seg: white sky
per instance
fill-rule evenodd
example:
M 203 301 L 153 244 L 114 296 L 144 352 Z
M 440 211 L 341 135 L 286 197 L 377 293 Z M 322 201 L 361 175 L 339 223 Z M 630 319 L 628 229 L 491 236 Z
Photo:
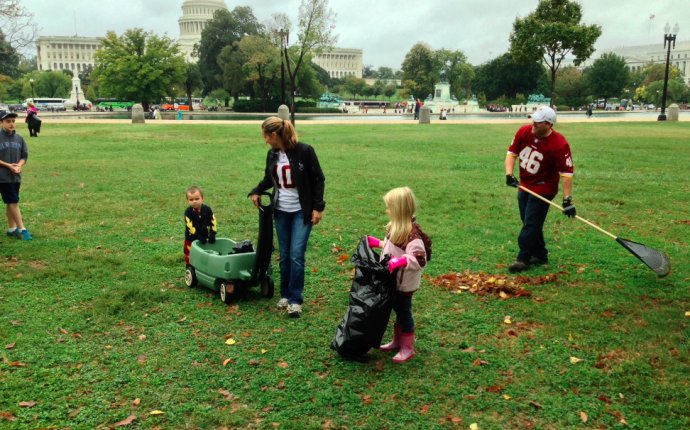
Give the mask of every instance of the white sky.
M 363 49 L 365 64 L 376 68 L 383 66 L 399 69 L 407 52 L 417 42 L 426 42 L 434 49 L 462 50 L 472 64 L 478 65 L 505 53 L 509 46 L 508 39 L 516 16 L 523 17 L 535 10 L 538 0 L 329 0 L 330 8 L 337 14 L 335 33 L 339 35 L 337 47 Z M 181 15 L 182 0 L 22 0 L 22 4 L 34 14 L 34 19 L 40 28 L 40 35 L 49 36 L 79 35 L 84 36 L 102 36 L 110 29 L 121 35 L 126 29 L 137 27 L 159 34 L 167 33 L 175 38 L 179 37 L 178 19 Z M 641 45 L 658 43 L 663 48 L 663 29 L 666 22 L 679 24 L 678 40 L 690 40 L 690 0 L 579 0 L 583 7 L 583 23 L 602 25 L 602 34 L 595 47 L 601 50 L 622 46 Z M 238 6 L 250 6 L 260 23 L 266 22 L 275 13 L 285 13 L 292 18 L 295 29 L 300 0 L 224 0 L 230 10 Z

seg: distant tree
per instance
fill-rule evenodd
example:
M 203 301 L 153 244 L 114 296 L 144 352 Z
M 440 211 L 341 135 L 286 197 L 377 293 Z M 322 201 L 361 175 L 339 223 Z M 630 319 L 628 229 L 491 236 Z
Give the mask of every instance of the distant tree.
M 516 18 L 510 38 L 510 52 L 517 62 L 530 63 L 542 59 L 550 71 L 551 79 L 551 103 L 555 105 L 555 88 L 558 70 L 565 57 L 570 54 L 575 55 L 574 64 L 579 65 L 591 56 L 594 51 L 594 45 L 601 34 L 601 27 L 597 25 L 588 26 L 580 23 L 582 16 L 582 8 L 580 4 L 574 1 L 566 0 L 540 0 L 536 10 L 524 18 Z
M 18 78 L 20 74 L 19 68 L 21 57 L 14 47 L 6 39 L 2 29 L 0 29 L 0 74 L 14 78 Z
M 95 53 L 95 71 L 97 72 L 99 88 L 102 96 L 115 97 L 127 100 L 140 101 L 146 111 L 151 101 L 156 101 L 170 94 L 171 89 L 176 85 L 181 85 L 185 80 L 185 58 L 180 52 L 177 43 L 166 36 L 162 38 L 138 28 L 128 30 L 120 37 L 110 30 L 102 41 L 101 48 Z
M 6 36 L 8 46 L 12 48 L 15 52 L 33 45 L 38 35 L 38 27 L 33 20 L 34 16 L 22 4 L 21 0 L 0 0 L 0 27 Z M 2 49 L 7 47 L 0 46 L 0 58 L 12 53 Z
M 10 89 L 15 82 L 11 77 L 6 75 L 0 74 L 0 100 L 5 100 L 9 99 Z
M 363 78 L 358 78 L 354 76 L 347 76 L 344 81 L 343 87 L 346 92 L 352 95 L 355 100 L 359 96 L 364 95 L 367 85 Z
M 255 17 L 251 8 L 247 6 L 237 6 L 232 12 L 222 9 L 215 11 L 212 19 L 207 22 L 202 32 L 200 42 L 195 46 L 194 56 L 198 57 L 198 62 L 203 83 L 204 94 L 208 94 L 213 89 L 222 87 L 223 77 L 224 72 L 217 60 L 222 50 L 227 47 L 232 50 L 236 49 L 234 43 L 239 41 L 246 35 L 257 35 L 262 31 L 263 27 Z M 226 52 L 226 58 L 230 53 Z
M 333 85 L 333 80 L 327 71 L 317 64 L 311 61 L 310 66 L 314 71 L 316 75 L 316 78 L 321 85 L 326 88 L 330 89 Z
M 446 78 L 450 84 L 452 93 L 461 97 L 469 97 L 472 79 L 474 78 L 474 69 L 467 61 L 465 54 L 460 51 L 453 51 L 442 49 L 434 52 L 434 85 L 438 80 L 442 69 L 446 71 Z
M 477 67 L 475 72 L 475 76 L 472 82 L 473 90 L 478 93 L 484 93 L 488 100 L 495 100 L 502 96 L 510 98 L 515 98 L 518 93 L 527 94 L 542 93 L 543 89 L 538 86 L 541 78 L 546 76 L 546 72 L 540 61 L 535 61 L 523 64 L 515 62 L 510 53 L 506 53 L 498 57 Z
M 377 74 L 379 79 L 395 79 L 395 74 L 392 68 L 388 67 L 383 67 L 383 66 L 378 68 Z
M 297 79 L 304 61 L 313 54 L 318 54 L 332 47 L 337 40 L 337 36 L 332 33 L 335 26 L 335 14 L 328 6 L 328 0 L 301 0 L 298 15 L 298 27 L 297 44 L 288 48 L 287 43 L 283 49 L 283 56 L 285 60 L 287 74 L 290 84 L 290 105 L 291 123 L 295 124 L 295 98 L 298 90 Z
M 217 59 L 223 70 L 224 86 L 229 89 L 236 98 L 243 92 L 254 92 L 254 86 L 260 95 L 263 111 L 267 111 L 267 105 L 271 84 L 280 68 L 279 58 L 279 50 L 270 40 L 262 36 L 256 36 L 248 35 L 243 38 L 232 47 L 225 47 Z
M 362 77 L 365 78 L 378 78 L 379 76 L 377 71 L 373 69 L 373 65 L 364 65 L 364 67 L 362 73 Z
M 588 95 L 586 83 L 582 71 L 578 68 L 570 66 L 559 69 L 558 74 L 556 88 L 556 93 L 559 100 L 559 104 L 574 107 L 581 107 L 587 105 L 591 99 Z
M 212 91 L 206 96 L 206 100 L 212 100 L 220 102 L 223 106 L 228 107 L 231 96 L 225 89 L 219 88 Z
M 66 98 L 70 95 L 72 81 L 70 76 L 61 71 L 46 71 L 42 72 L 34 72 L 23 79 L 23 93 L 27 97 L 31 97 L 32 91 L 30 79 L 34 79 L 34 84 L 33 91 L 37 97 L 47 97 Z
M 421 42 L 417 42 L 406 55 L 402 64 L 403 80 L 403 87 L 409 89 L 416 98 L 425 99 L 427 95 L 432 93 L 438 76 L 434 76 L 435 62 L 434 52 L 430 46 Z
M 608 99 L 613 96 L 617 97 L 621 95 L 623 91 L 630 79 L 630 73 L 624 58 L 612 53 L 604 53 L 599 59 L 595 60 L 593 64 L 585 70 L 585 78 L 591 94 L 598 98 L 603 97 L 605 106 Z
M 185 77 L 183 85 L 187 99 L 189 110 L 193 112 L 193 107 L 192 96 L 194 92 L 202 87 L 202 82 L 198 64 L 196 63 L 191 63 L 187 62 L 185 66 Z

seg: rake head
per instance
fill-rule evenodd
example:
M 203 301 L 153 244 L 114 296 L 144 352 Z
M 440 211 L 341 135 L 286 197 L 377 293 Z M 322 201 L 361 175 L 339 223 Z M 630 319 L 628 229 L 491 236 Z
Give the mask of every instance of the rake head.
M 670 261 L 666 255 L 657 250 L 636 242 L 621 238 L 617 238 L 615 240 L 649 267 L 660 277 L 664 277 L 670 273 Z

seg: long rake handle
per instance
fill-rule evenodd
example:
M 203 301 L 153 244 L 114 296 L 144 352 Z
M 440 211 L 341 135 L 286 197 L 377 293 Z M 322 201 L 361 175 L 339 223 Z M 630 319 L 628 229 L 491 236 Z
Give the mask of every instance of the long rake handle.
M 519 189 L 528 193 L 544 202 L 549 204 L 557 208 L 561 211 L 564 211 L 564 208 L 556 203 L 528 189 L 521 185 L 518 186 Z M 601 232 L 616 240 L 618 237 L 600 227 L 589 221 L 577 215 L 574 217 L 579 220 Z

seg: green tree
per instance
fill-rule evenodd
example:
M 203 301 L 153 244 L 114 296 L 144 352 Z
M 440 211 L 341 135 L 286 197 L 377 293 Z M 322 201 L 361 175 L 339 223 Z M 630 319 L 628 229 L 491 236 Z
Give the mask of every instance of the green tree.
M 331 47 L 336 43 L 337 37 L 332 33 L 335 26 L 335 15 L 328 5 L 328 0 L 301 0 L 298 15 L 298 43 L 290 47 L 285 44 L 283 48 L 283 56 L 285 60 L 287 74 L 290 84 L 290 105 L 291 123 L 295 124 L 295 98 L 297 94 L 297 80 L 301 68 L 307 58 L 314 54 L 318 54 Z
M 220 9 L 214 12 L 213 18 L 207 22 L 201 34 L 200 42 L 195 47 L 194 54 L 198 59 L 203 85 L 204 94 L 208 94 L 212 90 L 223 86 L 224 71 L 217 61 L 222 50 L 227 47 L 231 50 L 236 50 L 235 42 L 239 42 L 245 35 L 259 35 L 263 28 L 255 17 L 251 8 L 247 6 L 240 6 L 230 11 Z M 231 54 L 226 51 L 226 59 Z
M 188 103 L 189 110 L 193 112 L 193 108 L 192 97 L 194 92 L 202 87 L 202 82 L 198 64 L 194 63 L 186 63 L 185 68 L 185 79 L 183 83 L 184 88 Z
M 545 88 L 540 88 L 540 80 L 546 76 L 545 69 L 539 61 L 534 61 L 522 64 L 515 61 L 510 53 L 506 53 L 498 57 L 477 67 L 472 84 L 474 91 L 480 93 L 484 93 L 488 100 L 495 100 L 502 96 L 510 98 L 516 98 L 517 93 L 527 94 L 542 93 Z
M 377 74 L 379 79 L 386 79 L 386 80 L 395 78 L 395 74 L 392 68 L 388 67 L 383 67 L 383 66 L 378 68 Z
M 403 80 L 403 87 L 407 89 L 418 98 L 424 100 L 428 94 L 433 93 L 435 82 L 434 72 L 435 64 L 435 57 L 432 48 L 428 45 L 418 41 L 410 50 L 406 55 L 402 64 Z
M 516 61 L 528 63 L 543 60 L 550 71 L 551 79 L 551 103 L 555 105 L 555 88 L 557 77 L 557 72 L 564 58 L 570 54 L 574 55 L 574 65 L 579 65 L 591 56 L 594 51 L 594 45 L 601 34 L 601 27 L 597 25 L 585 25 L 580 23 L 582 16 L 582 8 L 579 3 L 568 0 L 540 0 L 536 10 L 524 18 L 516 18 L 510 38 L 510 51 Z
M 439 78 L 441 70 L 446 70 L 446 78 L 450 84 L 453 95 L 464 97 L 470 96 L 472 79 L 474 78 L 474 69 L 467 61 L 465 54 L 460 51 L 453 51 L 442 49 L 434 52 L 434 71 L 433 75 L 434 85 Z
M 9 99 L 10 92 L 10 88 L 11 88 L 15 81 L 9 76 L 0 74 L 0 100 L 5 100 Z
M 170 89 L 176 85 L 181 86 L 185 79 L 185 58 L 180 52 L 177 43 L 166 36 L 162 38 L 138 28 L 128 30 L 120 37 L 110 30 L 102 41 L 101 49 L 95 53 L 95 64 L 101 96 L 121 98 L 127 100 L 140 101 L 146 111 L 151 101 L 156 101 L 170 94 Z
M 32 96 L 32 91 L 30 79 L 34 79 L 34 84 L 33 91 L 37 97 L 43 97 L 66 98 L 69 96 L 71 89 L 71 77 L 61 71 L 50 71 L 38 72 L 36 71 L 22 78 L 23 93 L 27 98 Z
M 12 45 L 6 39 L 2 29 L 0 29 L 0 75 L 4 75 L 17 79 L 20 73 L 19 74 L 20 55 Z
M 587 105 L 592 98 L 588 96 L 587 87 L 583 73 L 580 69 L 572 66 L 567 66 L 559 70 L 557 79 L 556 92 L 560 104 L 578 108 Z
M 608 99 L 613 96 L 617 97 L 621 95 L 630 78 L 630 73 L 624 58 L 612 53 L 605 53 L 590 66 L 585 71 L 585 78 L 591 94 L 597 98 L 603 97 L 605 106 Z
M 347 76 L 345 78 L 343 86 L 346 92 L 352 95 L 355 100 L 359 96 L 364 95 L 367 85 L 363 78 L 358 78 L 354 76 Z

